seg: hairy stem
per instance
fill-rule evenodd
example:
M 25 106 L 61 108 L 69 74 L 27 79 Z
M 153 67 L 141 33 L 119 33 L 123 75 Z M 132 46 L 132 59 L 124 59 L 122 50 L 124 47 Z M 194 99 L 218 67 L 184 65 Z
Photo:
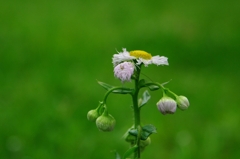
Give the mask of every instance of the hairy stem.
M 134 154 L 134 159 L 136 158 L 140 159 L 140 143 L 141 131 L 140 114 L 140 110 L 138 106 L 138 101 L 139 85 L 139 79 L 141 68 L 142 67 L 137 67 L 136 71 L 135 84 L 135 90 L 132 96 L 133 105 L 134 111 L 134 128 L 138 130 L 138 135 L 136 139 L 136 144 L 138 147 L 135 153 Z

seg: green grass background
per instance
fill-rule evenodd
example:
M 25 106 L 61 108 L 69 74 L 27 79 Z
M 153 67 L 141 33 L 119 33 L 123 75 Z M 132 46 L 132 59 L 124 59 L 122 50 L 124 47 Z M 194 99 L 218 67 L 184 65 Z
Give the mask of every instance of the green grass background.
M 98 101 L 102 101 L 105 90 L 97 84 L 96 79 L 114 85 L 121 85 L 121 82 L 114 78 L 111 57 L 123 48 L 130 50 L 140 49 L 149 52 L 153 55 L 162 55 L 169 58 L 169 66 L 150 66 L 143 69 L 143 73 L 153 80 L 162 83 L 171 79 L 173 80 L 166 86 L 179 95 L 184 95 L 188 97 L 191 105 L 187 111 L 178 111 L 173 115 L 164 116 L 156 109 L 156 103 L 161 97 L 161 91 L 150 92 L 152 96 L 151 100 L 142 111 L 142 123 L 147 124 L 152 124 L 157 127 L 158 133 L 151 136 L 152 144 L 142 153 L 142 158 L 149 159 L 211 159 L 215 158 L 222 159 L 228 158 L 235 159 L 239 158 L 240 137 L 239 133 L 240 127 L 239 87 L 240 73 L 239 69 L 240 47 L 240 2 L 236 0 L 221 1 L 211 0 L 154 1 L 150 0 L 129 1 L 125 0 L 118 1 L 50 0 L 22 1 L 14 0 L 5 1 L 1 0 L 0 5 L 0 159 L 114 159 L 114 154 L 110 151 L 117 150 L 121 155 L 128 149 L 128 145 L 121 137 L 132 124 L 131 98 L 126 95 L 110 95 L 108 101 L 108 109 L 118 122 L 113 132 L 107 133 L 100 132 L 93 123 L 87 120 L 86 115 L 89 110 L 97 107 Z M 131 87 L 133 82 L 126 85 Z

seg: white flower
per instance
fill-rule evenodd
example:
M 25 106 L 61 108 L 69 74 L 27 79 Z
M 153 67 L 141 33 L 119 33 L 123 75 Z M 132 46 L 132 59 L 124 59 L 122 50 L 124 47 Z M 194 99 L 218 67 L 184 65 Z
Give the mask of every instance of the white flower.
M 137 50 L 128 52 L 125 47 L 124 49 L 123 47 L 123 52 L 119 52 L 118 54 L 114 54 L 113 59 L 112 58 L 114 67 L 118 64 L 125 61 L 130 61 L 135 59 L 138 62 L 135 64 L 139 65 L 143 63 L 146 66 L 150 65 L 148 64 L 163 65 L 168 65 L 168 59 L 167 57 L 156 55 L 158 56 L 153 56 L 150 54 L 146 52 L 141 50 Z
M 168 114 L 174 114 L 176 110 L 177 106 L 176 102 L 172 98 L 165 96 L 166 97 L 162 97 L 159 101 L 158 103 L 157 101 L 157 107 L 159 110 L 163 115 Z
M 132 74 L 133 76 L 134 70 L 134 64 L 131 62 L 125 62 L 118 64 L 114 69 L 114 76 L 121 80 L 123 82 L 132 80 L 131 79 Z

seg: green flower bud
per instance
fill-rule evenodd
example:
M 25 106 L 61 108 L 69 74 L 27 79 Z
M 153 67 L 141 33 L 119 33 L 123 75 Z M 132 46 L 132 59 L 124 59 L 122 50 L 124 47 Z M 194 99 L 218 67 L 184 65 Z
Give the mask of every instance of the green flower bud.
M 171 98 L 167 96 L 165 96 L 161 98 L 157 103 L 157 107 L 158 109 L 163 115 L 168 114 L 174 114 L 176 110 L 177 106 L 176 101 Z
M 107 113 L 103 113 L 100 117 L 98 117 L 96 121 L 96 125 L 98 129 L 105 132 L 112 131 L 114 129 L 116 122 L 116 121 L 113 116 Z
M 140 140 L 140 151 L 142 152 L 145 148 L 146 146 L 150 145 L 151 141 L 150 137 L 149 137 L 145 140 Z
M 188 100 L 185 96 L 177 96 L 176 99 L 177 104 L 178 108 L 182 109 L 180 110 L 184 110 L 188 109 L 188 108 L 190 104 Z
M 130 135 L 132 134 L 128 134 L 125 138 L 125 142 L 126 141 L 130 143 L 134 143 L 136 139 L 136 136 Z
M 95 110 L 90 110 L 87 114 L 87 119 L 90 121 L 96 121 L 96 119 L 101 115 L 99 114 L 97 109 L 93 109 Z

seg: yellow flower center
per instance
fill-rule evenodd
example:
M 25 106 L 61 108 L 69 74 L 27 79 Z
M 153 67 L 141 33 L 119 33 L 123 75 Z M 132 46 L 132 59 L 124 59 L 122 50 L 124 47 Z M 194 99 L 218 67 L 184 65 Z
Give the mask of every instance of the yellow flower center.
M 130 51 L 130 56 L 133 56 L 137 58 L 142 58 L 146 60 L 150 60 L 152 57 L 152 55 L 144 51 L 140 50 L 133 50 L 135 51 Z

